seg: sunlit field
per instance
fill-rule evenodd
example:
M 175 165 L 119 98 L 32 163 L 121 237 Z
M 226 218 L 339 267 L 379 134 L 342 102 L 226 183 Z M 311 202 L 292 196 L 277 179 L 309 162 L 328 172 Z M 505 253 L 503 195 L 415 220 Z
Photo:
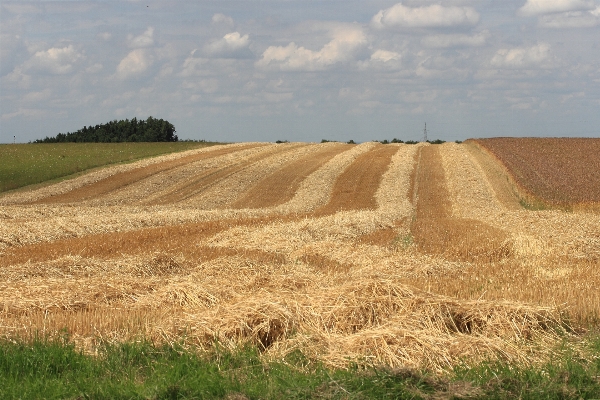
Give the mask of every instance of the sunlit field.
M 297 352 L 330 368 L 369 365 L 422 369 L 438 373 L 488 360 L 530 364 L 546 362 L 558 345 L 566 341 L 576 348 L 580 339 L 597 325 L 600 308 L 600 215 L 592 210 L 525 209 L 507 167 L 476 143 L 420 145 L 368 143 L 357 145 L 337 143 L 245 143 L 211 146 L 104 168 L 51 185 L 0 196 L 0 331 L 5 338 L 57 337 L 65 333 L 77 348 L 94 355 L 102 343 L 121 343 L 143 338 L 157 344 L 177 344 L 201 353 L 214 348 L 215 343 L 231 351 L 253 347 L 264 360 L 282 360 Z
M 71 143 L 49 144 L 12 144 L 0 145 L 0 192 L 62 178 L 94 168 L 115 163 L 125 163 L 144 158 L 211 145 L 214 143 L 196 142 L 167 142 L 163 143 Z

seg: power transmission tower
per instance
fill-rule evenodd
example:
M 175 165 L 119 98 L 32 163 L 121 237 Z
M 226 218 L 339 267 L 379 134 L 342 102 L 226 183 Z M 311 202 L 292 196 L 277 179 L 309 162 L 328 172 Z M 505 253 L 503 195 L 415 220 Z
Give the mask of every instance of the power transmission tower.
M 427 131 L 426 124 L 425 122 L 425 127 L 423 132 L 424 138 L 424 142 L 427 142 L 428 140 L 427 135 Z

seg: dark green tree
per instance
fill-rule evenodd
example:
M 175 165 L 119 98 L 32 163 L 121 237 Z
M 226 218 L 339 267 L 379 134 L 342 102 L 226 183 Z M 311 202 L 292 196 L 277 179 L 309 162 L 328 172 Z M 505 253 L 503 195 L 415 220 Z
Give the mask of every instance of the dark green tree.
M 94 126 L 85 126 L 81 129 L 75 132 L 57 134 L 56 137 L 47 137 L 43 139 L 36 140 L 35 143 L 89 142 L 177 142 L 178 140 L 174 126 L 166 120 L 154 118 L 151 116 L 144 120 L 139 120 L 135 117 L 131 120 L 111 121 L 107 123 Z

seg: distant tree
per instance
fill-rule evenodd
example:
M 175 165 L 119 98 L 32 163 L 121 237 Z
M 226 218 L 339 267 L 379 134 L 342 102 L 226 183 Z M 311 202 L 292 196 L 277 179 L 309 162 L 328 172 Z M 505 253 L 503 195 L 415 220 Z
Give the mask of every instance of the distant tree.
M 43 139 L 36 140 L 35 143 L 52 143 L 75 142 L 177 142 L 178 140 L 174 126 L 166 120 L 153 118 L 151 115 L 145 121 L 134 118 L 130 120 L 111 121 L 107 123 L 94 126 L 85 126 L 81 129 L 75 132 L 57 134 L 56 137 L 47 137 Z

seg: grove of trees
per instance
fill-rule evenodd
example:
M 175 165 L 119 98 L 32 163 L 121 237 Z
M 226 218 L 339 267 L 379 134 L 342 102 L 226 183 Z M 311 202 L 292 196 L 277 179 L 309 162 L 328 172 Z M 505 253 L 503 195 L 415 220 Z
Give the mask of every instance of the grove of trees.
M 107 123 L 93 126 L 85 126 L 77 131 L 68 133 L 60 133 L 54 137 L 48 137 L 36 140 L 35 143 L 89 142 L 177 142 L 179 138 L 175 134 L 175 127 L 167 121 L 162 119 L 156 119 L 151 116 L 144 120 L 138 120 L 137 118 L 111 121 Z

